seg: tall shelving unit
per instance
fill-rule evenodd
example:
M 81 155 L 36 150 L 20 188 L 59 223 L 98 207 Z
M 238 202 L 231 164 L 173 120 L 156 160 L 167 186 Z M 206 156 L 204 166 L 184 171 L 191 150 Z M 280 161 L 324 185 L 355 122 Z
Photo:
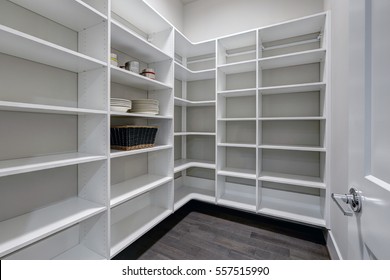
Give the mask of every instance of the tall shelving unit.
M 329 152 L 330 115 L 329 14 L 323 13 L 194 44 L 190 41 L 143 1 L 109 0 L 0 0 L 0 84 L 0 130 L 8 133 L 1 133 L 0 150 L 0 259 L 110 259 L 191 199 L 195 199 L 259 214 L 325 228 L 329 226 Z M 123 124 L 152 125 L 159 127 L 155 147 L 130 151 L 110 150 L 110 126 Z M 158 115 L 110 111 L 110 97 L 132 99 L 157 99 L 160 105 Z M 134 60 L 140 61 L 140 68 L 155 68 L 156 79 L 150 79 L 110 64 L 110 52 L 118 54 L 119 64 Z

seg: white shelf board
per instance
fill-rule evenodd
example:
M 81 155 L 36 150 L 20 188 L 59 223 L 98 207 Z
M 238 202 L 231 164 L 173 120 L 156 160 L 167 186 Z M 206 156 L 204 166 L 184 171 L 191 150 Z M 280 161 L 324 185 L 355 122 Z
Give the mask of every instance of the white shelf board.
M 0 257 L 33 243 L 52 234 L 82 221 L 100 213 L 106 210 L 105 207 L 89 201 L 76 197 L 75 197 L 35 211 L 7 220 L 0 222 Z
M 182 57 L 194 57 L 212 54 L 215 54 L 215 40 L 205 41 L 194 43 L 189 40 L 179 31 L 175 29 L 175 52 Z
M 5 54 L 22 58 L 28 60 L 51 66 L 78 73 L 107 66 L 106 63 L 85 55 L 49 42 L 21 32 L 5 26 L 0 25 L 0 35 L 1 41 L 0 48 L 0 52 Z
M 218 118 L 217 121 L 229 122 L 232 121 L 232 122 L 235 121 L 256 121 L 256 118 Z
M 188 202 L 193 199 L 211 203 L 215 203 L 215 190 L 210 190 L 183 185 L 179 188 L 175 189 L 174 196 L 174 208 L 177 210 Z
M 101 110 L 88 109 L 80 108 L 76 108 L 60 106 L 47 105 L 27 103 L 15 102 L 4 101 L 0 101 L 0 110 L 5 111 L 23 112 L 38 113 L 58 114 L 81 115 L 93 114 L 102 115 L 106 115 L 108 112 Z
M 101 156 L 93 155 L 82 153 L 68 153 L 64 154 L 59 154 L 43 156 L 6 160 L 0 161 L 0 177 L 18 174 L 60 167 L 85 163 L 107 159 L 107 156 Z
M 309 16 L 298 19 L 290 20 L 285 22 L 272 25 L 264 27 L 259 30 L 259 36 L 262 42 L 270 42 L 283 39 L 288 38 L 314 33 L 322 31 L 325 24 L 326 13 L 320 13 L 318 14 Z
M 111 186 L 111 195 L 110 206 L 114 207 L 133 198 L 153 189 L 162 185 L 172 180 L 172 177 L 167 177 L 156 175 L 151 174 L 147 174 L 116 184 Z
M 218 94 L 223 96 L 226 97 L 238 97 L 251 96 L 255 96 L 256 94 L 256 89 L 254 88 L 248 88 L 250 89 L 246 89 L 230 90 L 218 91 Z
M 312 116 L 308 117 L 260 117 L 259 120 L 262 121 L 297 121 L 302 121 L 309 120 L 307 121 L 314 120 L 326 120 L 326 117 L 320 116 Z
M 228 74 L 243 73 L 256 71 L 256 60 L 252 60 L 248 61 L 226 64 L 218 66 L 218 70 L 222 71 L 223 73 Z
M 176 132 L 175 131 L 174 136 L 214 136 L 217 134 L 214 132 Z
M 327 187 L 326 186 L 322 179 L 318 177 L 314 177 L 298 175 L 289 174 L 272 172 L 262 171 L 258 179 L 262 181 L 278 183 L 294 185 L 299 186 L 310 187 L 315 188 L 324 189 Z
M 199 107 L 204 106 L 202 107 L 210 106 L 214 106 L 216 105 L 216 101 L 215 100 L 201 101 L 192 101 L 176 97 L 174 99 L 174 103 L 176 106 L 189 107 Z
M 321 213 L 320 205 L 309 203 L 311 202 L 302 202 L 291 200 L 284 199 L 267 195 L 268 196 L 263 195 L 261 199 L 260 206 L 258 210 L 258 213 L 264 214 L 285 219 L 289 219 L 298 222 L 306 223 L 312 225 L 325 227 L 326 225 L 325 221 Z M 306 195 L 300 194 L 302 196 Z
M 138 113 L 130 113 L 122 112 L 110 111 L 110 115 L 113 117 L 134 117 L 138 118 L 157 119 L 172 119 L 172 116 L 155 115 Z
M 259 92 L 263 95 L 274 94 L 295 93 L 308 92 L 312 92 L 321 91 L 325 89 L 326 85 L 324 82 L 318 82 L 316 83 L 311 83 L 301 84 L 289 85 L 279 86 L 265 87 L 259 88 Z
M 256 31 L 254 30 L 249 30 L 251 31 L 246 31 L 238 33 L 231 35 L 227 35 L 222 37 L 218 39 L 218 42 L 227 50 L 232 50 L 246 47 L 255 46 L 256 46 Z
M 248 179 L 256 179 L 256 172 L 257 171 L 248 169 L 232 168 L 228 167 L 224 167 L 216 173 L 219 175 L 241 178 Z
M 137 34 L 132 31 L 117 21 L 113 20 L 111 22 L 111 47 L 122 52 L 127 54 L 143 62 L 148 63 L 158 62 L 168 60 L 173 58 L 161 50 L 156 47 Z
M 322 152 L 326 152 L 326 148 L 321 147 L 309 146 L 303 146 L 285 145 L 259 145 L 259 148 L 264 149 L 281 150 L 300 151 L 305 151 Z
M 216 168 L 215 162 L 211 161 L 200 160 L 194 159 L 182 159 L 178 160 L 175 160 L 174 163 L 174 173 L 179 172 L 186 169 L 193 167 L 205 168 L 210 169 L 215 169 L 215 166 Z
M 177 79 L 183 81 L 192 81 L 205 80 L 214 79 L 215 77 L 215 69 L 210 69 L 197 71 L 193 71 L 185 67 L 179 63 L 178 64 L 175 60 L 174 66 L 175 70 L 175 79 Z
M 295 53 L 266 58 L 259 59 L 259 66 L 262 70 L 278 68 L 307 64 L 320 62 L 324 60 L 326 52 L 325 49 L 318 49 L 316 50 L 312 50 Z
M 101 13 L 81 0 L 53 0 L 49 1 L 43 0 L 9 0 L 25 8 L 63 25 L 76 31 L 81 31 L 107 20 L 107 16 Z
M 128 246 L 138 238 L 160 222 L 167 217 L 172 213 L 172 211 L 160 207 L 152 206 L 148 206 L 138 211 L 126 218 L 116 223 L 111 226 L 111 257 L 112 257 Z
M 96 253 L 85 246 L 84 246 L 80 244 L 55 257 L 53 260 L 104 260 L 106 259 L 102 256 Z
M 231 147 L 248 148 L 256 148 L 256 144 L 252 144 L 236 143 L 218 143 L 218 145 L 216 146 L 223 147 Z
M 229 194 L 225 193 L 220 197 L 222 198 L 217 199 L 217 204 L 235 208 L 242 210 L 242 209 L 255 212 L 256 210 L 256 197 L 254 194 L 252 198 L 242 196 L 238 196 L 235 194 Z
M 118 67 L 111 65 L 111 80 L 112 82 L 132 87 L 144 90 L 156 90 L 171 89 L 172 87 L 159 81 L 151 79 L 130 71 L 122 69 Z
M 126 151 L 118 150 L 111 149 L 110 157 L 113 158 L 128 156 L 144 153 L 157 151 L 161 150 L 170 149 L 172 148 L 172 145 L 156 145 L 156 146 L 149 148 Z

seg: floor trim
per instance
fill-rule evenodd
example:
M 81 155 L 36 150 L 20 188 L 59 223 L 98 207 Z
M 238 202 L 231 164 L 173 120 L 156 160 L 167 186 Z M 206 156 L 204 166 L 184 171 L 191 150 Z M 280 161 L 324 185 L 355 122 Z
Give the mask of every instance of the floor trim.
M 329 231 L 325 232 L 326 245 L 330 256 L 332 260 L 343 260 L 343 258 L 342 256 L 339 248 L 331 230 L 327 230 Z

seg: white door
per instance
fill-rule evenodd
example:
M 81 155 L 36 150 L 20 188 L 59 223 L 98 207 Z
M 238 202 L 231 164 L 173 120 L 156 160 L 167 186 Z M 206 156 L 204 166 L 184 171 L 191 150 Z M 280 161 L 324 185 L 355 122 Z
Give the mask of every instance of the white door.
M 390 0 L 352 0 L 350 4 L 350 93 L 350 118 L 349 123 L 350 127 L 349 152 L 349 187 L 354 187 L 362 192 L 363 199 L 361 212 L 354 215 L 348 219 L 348 259 L 390 259 Z

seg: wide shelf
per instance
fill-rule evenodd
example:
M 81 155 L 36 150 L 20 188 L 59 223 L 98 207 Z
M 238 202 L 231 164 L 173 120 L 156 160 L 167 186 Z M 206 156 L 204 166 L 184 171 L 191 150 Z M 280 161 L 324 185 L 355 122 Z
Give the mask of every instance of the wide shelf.
M 326 148 L 322 147 L 311 146 L 307 146 L 287 145 L 267 145 L 263 144 L 265 145 L 259 145 L 259 148 L 264 149 L 282 150 L 299 151 L 303 151 L 322 152 L 326 152 Z
M 78 32 L 107 20 L 107 16 L 97 10 L 81 0 L 53 0 L 49 1 L 43 0 L 9 0 L 25 8 L 63 25 Z
M 309 117 L 260 117 L 259 120 L 262 121 L 298 121 L 296 120 L 302 121 L 309 120 L 307 121 L 314 120 L 326 120 L 326 117 L 320 116 L 311 116 Z
M 319 49 L 315 50 L 312 50 L 283 55 L 272 57 L 259 59 L 259 66 L 262 70 L 278 68 L 293 66 L 298 65 L 317 63 L 324 61 L 326 52 L 325 49 Z
M 221 197 L 217 200 L 217 204 L 235 208 L 249 211 L 254 212 L 256 211 L 256 195 L 254 194 L 246 193 L 244 190 L 241 194 L 241 195 L 237 193 L 223 193 Z
M 203 160 L 191 159 L 180 159 L 174 161 L 174 173 L 179 172 L 186 169 L 193 167 L 205 168 L 210 169 L 215 169 L 216 166 L 215 163 L 216 162 Z
M 214 106 L 216 105 L 216 101 L 215 100 L 197 101 L 192 101 L 176 97 L 175 96 L 174 101 L 175 106 L 190 107 L 199 107 Z
M 0 45 L 0 52 L 9 55 L 18 57 L 35 62 L 51 66 L 78 73 L 95 69 L 107 66 L 106 63 L 80 53 L 65 48 L 49 42 L 27 34 L 2 25 L 0 25 L 0 37 L 2 42 Z
M 151 174 L 146 174 L 111 186 L 111 195 L 110 206 L 114 207 L 135 197 L 146 192 L 162 185 L 172 180 L 171 177 L 155 175 Z
M 18 102 L 0 101 L 0 110 L 5 111 L 21 112 L 38 113 L 58 114 L 75 115 L 90 115 L 88 114 L 106 115 L 108 112 L 101 110 L 87 109 L 83 108 L 78 108 L 59 106 L 48 105 L 38 104 L 26 103 Z
M 107 158 L 106 156 L 92 155 L 84 153 L 67 153 L 65 154 L 59 154 L 43 156 L 6 160 L 0 161 L 0 177 L 18 174 L 48 169 L 91 162 L 96 161 L 103 160 Z
M 242 121 L 256 121 L 256 118 L 247 118 L 243 117 L 245 118 L 218 118 L 217 121 L 229 122 Z
M 248 88 L 246 89 L 227 90 L 222 91 L 218 91 L 217 94 L 226 97 L 237 97 L 252 96 L 256 96 L 256 89 L 254 88 Z
M 220 175 L 232 177 L 248 179 L 256 179 L 256 171 L 254 170 L 249 169 L 233 168 L 228 167 L 224 167 L 216 173 L 219 175 Z
M 183 81 L 192 81 L 205 80 L 214 79 L 215 77 L 215 69 L 202 70 L 198 71 L 193 71 L 176 62 L 174 63 L 175 73 L 175 79 L 177 79 Z
M 215 203 L 215 189 L 211 190 L 194 187 L 185 185 L 183 185 L 178 188 L 175 189 L 174 196 L 174 208 L 177 209 L 184 205 L 188 202 L 193 199 L 211 203 Z
M 0 257 L 33 243 L 65 228 L 73 225 L 100 213 L 106 210 L 105 207 L 89 201 L 76 197 L 75 197 L 35 211 L 7 220 L 0 222 Z
M 262 181 L 278 183 L 293 185 L 308 187 L 323 189 L 327 188 L 324 182 L 321 178 L 317 177 L 306 176 L 290 174 L 280 173 L 274 172 L 262 171 L 258 179 Z
M 86 247 L 86 246 L 80 244 L 55 257 L 53 260 L 105 260 L 105 258 Z
M 117 21 L 113 20 L 111 22 L 111 46 L 115 49 L 130 55 L 135 58 L 146 63 L 151 63 L 163 61 L 168 60 L 173 58 L 161 50 L 156 47 L 137 34 L 130 30 L 125 26 Z
M 277 86 L 267 87 L 262 87 L 258 89 L 260 94 L 264 95 L 277 94 L 293 93 L 310 92 L 316 92 L 321 91 L 325 89 L 326 85 L 324 82 L 317 82 L 315 83 L 298 84 L 290 85 Z
M 174 136 L 214 136 L 217 134 L 214 132 L 176 132 L 175 131 Z
M 227 64 L 222 65 L 218 66 L 218 70 L 219 70 L 226 74 L 230 74 L 243 73 L 256 71 L 256 60 L 248 60 L 250 61 L 239 62 Z
M 217 146 L 222 147 L 230 147 L 247 148 L 256 148 L 256 144 L 237 143 L 218 143 Z
M 175 29 L 175 52 L 182 57 L 196 57 L 206 55 L 215 54 L 215 40 L 205 41 L 194 43 L 193 43 L 189 40 L 179 31 Z
M 114 256 L 133 242 L 138 238 L 160 222 L 171 214 L 172 211 L 160 207 L 152 206 L 148 206 L 139 210 L 128 217 L 116 223 L 111 226 L 111 256 Z
M 132 117 L 137 118 L 156 119 L 172 119 L 172 116 L 155 115 L 149 114 L 135 113 L 119 112 L 115 111 L 111 111 L 110 114 L 113 117 Z
M 111 149 L 110 157 L 113 158 L 128 156 L 144 153 L 152 152 L 162 150 L 171 149 L 172 147 L 172 145 L 156 145 L 156 146 L 149 148 L 132 150 L 128 151 L 117 150 Z
M 136 88 L 143 90 L 158 90 L 171 89 L 172 87 L 159 81 L 151 79 L 130 71 L 126 70 L 120 68 L 115 66 L 111 66 L 111 80 L 112 82 Z

